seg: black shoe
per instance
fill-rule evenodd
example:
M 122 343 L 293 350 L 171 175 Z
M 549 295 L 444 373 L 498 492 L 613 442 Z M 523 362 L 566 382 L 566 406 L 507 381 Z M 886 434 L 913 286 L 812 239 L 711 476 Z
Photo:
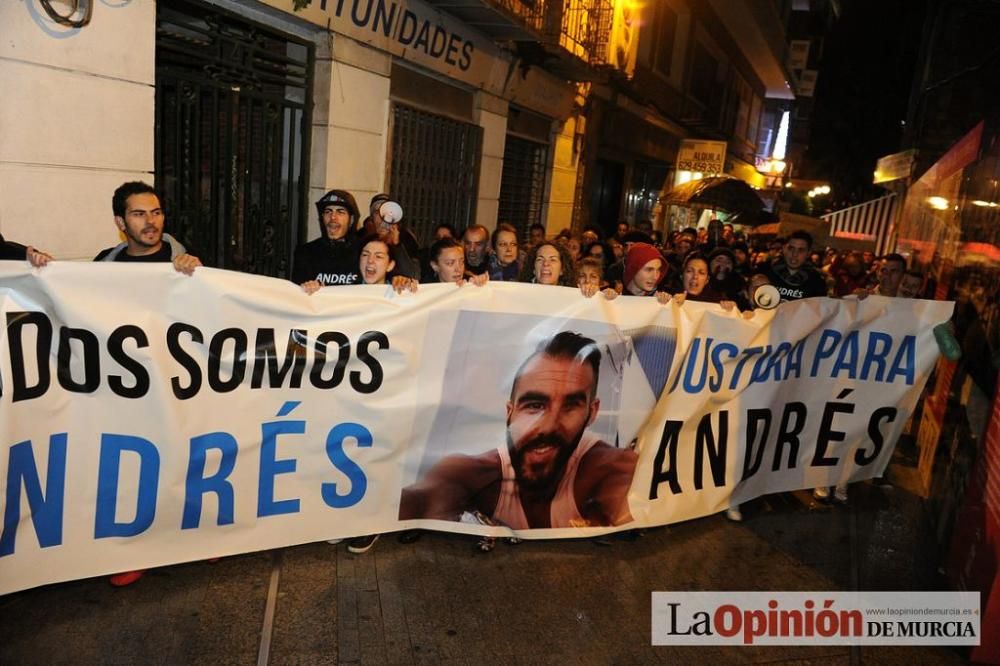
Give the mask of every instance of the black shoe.
M 399 533 L 397 537 L 397 542 L 404 544 L 412 544 L 419 540 L 422 536 L 422 530 L 416 529 L 411 529 L 409 530 L 405 530 Z

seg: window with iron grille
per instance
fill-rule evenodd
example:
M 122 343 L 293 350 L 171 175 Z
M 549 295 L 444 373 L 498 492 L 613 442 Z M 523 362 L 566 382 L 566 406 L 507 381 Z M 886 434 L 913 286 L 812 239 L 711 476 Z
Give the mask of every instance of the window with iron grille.
M 408 107 L 398 103 L 393 105 L 392 148 L 390 163 L 389 189 L 406 211 L 406 221 L 422 246 L 432 242 L 434 228 L 441 223 L 449 223 L 460 231 L 474 222 L 482 135 L 481 127 Z
M 155 149 L 156 186 L 162 192 L 167 213 L 167 229 L 212 266 L 277 277 L 289 276 L 291 257 L 307 207 L 309 120 L 313 51 L 311 46 L 213 6 L 189 0 L 160 0 L 156 6 L 156 116 Z
M 510 223 L 518 229 L 519 237 L 526 239 L 530 225 L 542 222 L 542 212 L 548 152 L 548 145 L 513 136 L 508 134 L 506 138 L 499 201 L 499 210 L 498 221 Z

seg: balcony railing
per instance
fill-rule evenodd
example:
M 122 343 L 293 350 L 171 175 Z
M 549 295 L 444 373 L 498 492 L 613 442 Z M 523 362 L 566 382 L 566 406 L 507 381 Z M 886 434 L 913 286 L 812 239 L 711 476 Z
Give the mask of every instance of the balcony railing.
M 609 63 L 608 49 L 614 12 L 614 0 L 427 0 L 433 5 L 456 16 L 500 41 L 534 43 L 544 48 L 548 55 L 563 58 L 567 57 L 591 66 L 601 66 Z

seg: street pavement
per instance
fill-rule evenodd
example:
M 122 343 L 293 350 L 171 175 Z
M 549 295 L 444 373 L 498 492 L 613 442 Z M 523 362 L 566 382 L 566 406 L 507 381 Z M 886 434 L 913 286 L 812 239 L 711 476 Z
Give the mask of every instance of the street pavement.
M 681 663 L 956 664 L 964 661 L 961 651 L 945 648 L 889 647 L 655 647 L 651 645 L 650 592 L 670 590 L 942 590 L 936 553 L 918 498 L 905 490 L 864 483 L 852 486 L 850 507 L 818 505 L 807 492 L 777 494 L 744 505 L 744 523 L 731 523 L 720 515 L 647 531 L 633 540 L 618 537 L 606 545 L 589 540 L 527 541 L 516 545 L 501 541 L 492 553 L 479 552 L 473 537 L 430 532 L 408 546 L 386 534 L 368 554 L 352 555 L 344 547 L 321 543 L 156 569 L 128 588 L 114 589 L 104 577 L 55 585 L 0 597 L 0 664 L 630 664 Z

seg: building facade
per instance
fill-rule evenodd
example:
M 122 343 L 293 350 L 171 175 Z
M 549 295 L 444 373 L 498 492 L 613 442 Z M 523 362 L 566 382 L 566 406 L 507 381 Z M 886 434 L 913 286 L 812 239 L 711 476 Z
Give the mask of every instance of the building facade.
M 457 3 L 444 0 L 138 0 L 127 3 L 81 2 L 76 15 L 56 0 L 20 0 L 0 4 L 0 79 L 5 93 L 0 103 L 0 190 L 17 195 L 0 198 L 0 233 L 47 248 L 60 258 L 87 259 L 118 240 L 109 204 L 111 192 L 125 180 L 145 179 L 163 192 L 169 230 L 214 266 L 286 278 L 294 246 L 319 234 L 311 202 L 333 186 L 354 192 L 363 210 L 372 194 L 387 191 L 402 203 L 406 222 L 422 242 L 429 240 L 435 226 L 512 223 L 525 233 L 532 223 L 543 223 L 549 233 L 593 223 L 610 230 L 620 219 L 633 223 L 656 217 L 659 194 L 677 182 L 677 154 L 686 139 L 725 142 L 724 171 L 760 187 L 763 178 L 754 168 L 766 100 L 793 98 L 785 68 L 790 0 L 735 3 L 728 0 L 473 0 Z

